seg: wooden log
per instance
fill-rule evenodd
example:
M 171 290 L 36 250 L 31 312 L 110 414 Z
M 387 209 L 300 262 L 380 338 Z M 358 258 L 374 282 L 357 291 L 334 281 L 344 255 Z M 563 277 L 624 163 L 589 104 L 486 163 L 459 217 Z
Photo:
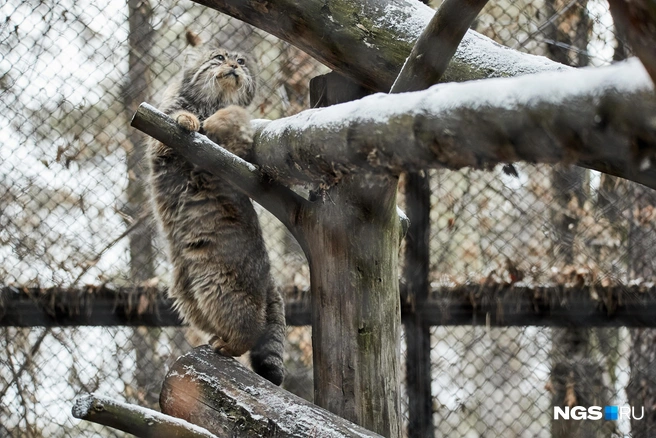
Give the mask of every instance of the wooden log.
M 104 425 L 127 432 L 142 438 L 216 438 L 216 436 L 201 427 L 147 408 L 121 402 L 110 398 L 93 394 L 89 394 L 77 398 L 72 409 L 72 415 L 77 418 Z
M 221 437 L 316 437 L 378 437 L 380 436 L 312 404 L 272 384 L 246 368 L 234 359 L 217 354 L 206 344 L 179 358 L 172 366 L 164 381 L 160 401 L 162 412 L 198 425 Z
M 586 285 L 512 286 L 501 284 L 487 284 L 449 287 L 434 287 L 421 307 L 404 301 L 401 306 L 402 318 L 413 318 L 417 312 L 426 324 L 431 326 L 484 325 L 499 327 L 523 326 L 558 327 L 656 327 L 656 289 L 653 285 L 613 286 Z M 144 309 L 139 319 L 125 319 L 124 315 L 130 312 L 123 298 L 128 290 L 107 290 L 105 294 L 95 297 L 93 301 L 80 302 L 69 300 L 68 296 L 78 296 L 84 289 L 49 289 L 41 299 L 33 299 L 40 290 L 28 289 L 30 295 L 0 288 L 0 327 L 131 326 L 178 326 L 183 323 L 170 308 L 170 303 L 163 291 L 154 298 L 154 306 Z M 308 291 L 304 291 L 296 298 L 285 303 L 287 326 L 311 325 L 311 308 Z M 402 296 L 407 296 L 405 283 L 401 286 Z M 170 314 L 162 315 L 158 309 L 169 309 Z
M 636 59 L 608 67 L 573 70 L 567 72 L 435 86 L 427 90 L 410 93 L 372 96 L 327 108 L 308 110 L 293 116 L 273 121 L 255 121 L 254 163 L 277 180 L 303 181 L 322 179 L 327 185 L 346 174 L 367 170 L 398 172 L 444 167 L 455 169 L 466 167 L 489 168 L 500 163 L 517 162 L 574 164 L 625 178 L 656 189 L 656 127 L 653 123 L 656 106 L 652 81 Z

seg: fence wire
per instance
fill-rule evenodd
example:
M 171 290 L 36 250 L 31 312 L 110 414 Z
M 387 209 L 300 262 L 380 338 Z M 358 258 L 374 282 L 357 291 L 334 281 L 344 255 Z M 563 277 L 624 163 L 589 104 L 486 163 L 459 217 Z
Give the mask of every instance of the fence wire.
M 276 119 L 308 108 L 308 80 L 329 70 L 295 47 L 246 24 L 188 1 L 110 0 L 99 5 L 88 1 L 5 1 L 0 9 L 0 286 L 67 287 L 104 284 L 121 287 L 145 284 L 166 289 L 170 268 L 148 210 L 142 137 L 128 126 L 130 118 L 140 101 L 154 102 L 180 69 L 186 29 L 253 54 L 260 64 L 258 94 L 250 109 L 254 117 Z M 516 177 L 501 171 L 431 171 L 430 286 L 447 288 L 468 283 L 582 284 L 605 286 L 653 280 L 656 262 L 654 228 L 656 193 L 642 186 L 585 169 L 515 164 Z M 654 416 L 656 385 L 656 330 L 617 328 L 566 329 L 535 327 L 495 328 L 462 326 L 431 329 L 432 405 L 435 436 L 484 437 L 655 436 L 654 422 L 553 421 L 552 405 L 623 405 L 652 402 L 648 415 Z M 126 436 L 120 432 L 70 418 L 71 400 L 80 393 L 95 392 L 156 409 L 159 390 L 166 369 L 176 357 L 205 340 L 188 328 L 8 328 L 0 329 L 0 437 Z M 577 67 L 605 65 L 628 56 L 628 49 L 614 27 L 605 0 L 501 0 L 489 2 L 472 27 L 503 45 Z M 271 215 L 258 208 L 276 279 L 282 285 L 308 289 L 308 267 L 295 241 Z M 286 356 L 286 388 L 312 400 L 311 330 L 306 327 L 289 327 Z M 408 393 L 402 390 L 402 407 L 407 425 Z

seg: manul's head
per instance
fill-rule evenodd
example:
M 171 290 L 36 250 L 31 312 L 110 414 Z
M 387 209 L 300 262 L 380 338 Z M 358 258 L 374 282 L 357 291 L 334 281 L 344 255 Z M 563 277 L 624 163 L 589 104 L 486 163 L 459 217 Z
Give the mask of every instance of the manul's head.
M 217 47 L 207 47 L 203 45 L 196 39 L 189 42 L 196 41 L 196 45 L 191 49 L 185 61 L 181 91 L 188 98 L 199 103 L 214 105 L 222 107 L 233 104 L 245 106 L 251 103 L 255 94 L 256 84 L 254 76 L 254 61 L 244 54 Z

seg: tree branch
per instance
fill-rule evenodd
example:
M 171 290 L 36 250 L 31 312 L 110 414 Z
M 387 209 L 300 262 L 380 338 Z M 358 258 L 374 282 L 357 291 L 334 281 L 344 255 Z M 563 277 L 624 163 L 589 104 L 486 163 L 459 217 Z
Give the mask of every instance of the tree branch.
M 201 427 L 150 409 L 124 403 L 106 397 L 90 394 L 76 398 L 72 411 L 72 415 L 77 418 L 93 422 L 121 430 L 143 438 L 218 438 Z
M 437 83 L 444 74 L 462 39 L 478 14 L 485 5 L 488 0 L 445 0 L 439 8 L 420 36 L 413 48 L 390 92 L 394 93 L 423 90 Z
M 380 436 L 312 404 L 274 385 L 247 369 L 234 359 L 217 354 L 205 345 L 196 348 L 178 359 L 172 366 L 163 384 L 160 403 L 163 412 L 199 425 L 219 436 L 244 437 L 262 436 L 291 437 L 378 437 Z
M 445 167 L 455 169 L 465 167 L 488 168 L 500 163 L 523 161 L 534 163 L 557 163 L 574 164 L 622 177 L 656 188 L 656 102 L 650 79 L 638 61 L 633 60 L 610 67 L 456 84 L 442 84 L 420 92 L 391 95 L 372 95 L 360 100 L 321 109 L 308 110 L 294 116 L 274 121 L 255 121 L 254 162 L 275 179 L 283 181 L 323 181 L 327 186 L 336 183 L 346 174 L 362 169 L 398 171 Z
M 300 209 L 307 204 L 306 200 L 288 188 L 283 186 L 272 180 L 251 164 L 224 149 L 199 133 L 190 133 L 181 128 L 168 116 L 146 103 L 142 103 L 137 110 L 131 123 L 132 126 L 171 147 L 175 148 L 176 152 L 194 164 L 218 176 L 224 177 L 226 181 L 232 184 L 272 213 L 293 233 L 295 221 Z
M 332 69 L 375 91 L 388 92 L 416 41 L 435 13 L 431 8 L 415 0 L 305 0 L 271 0 L 264 2 L 253 0 L 194 0 L 195 2 L 215 9 L 258 27 L 298 47 Z M 568 68 L 545 58 L 518 52 L 498 44 L 470 29 L 465 35 L 442 79 L 443 82 L 463 81 L 493 77 L 507 77 L 530 73 L 562 70 Z

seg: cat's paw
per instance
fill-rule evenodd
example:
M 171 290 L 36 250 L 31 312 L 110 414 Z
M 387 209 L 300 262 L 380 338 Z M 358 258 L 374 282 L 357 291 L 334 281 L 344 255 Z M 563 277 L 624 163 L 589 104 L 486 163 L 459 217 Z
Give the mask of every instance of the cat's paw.
M 204 125 L 205 131 L 209 137 L 230 151 L 242 157 L 244 157 L 248 152 L 252 143 L 254 133 L 250 123 L 250 117 L 247 111 L 241 107 L 233 105 L 219 110 L 205 120 Z
M 172 116 L 177 123 L 185 129 L 189 131 L 199 131 L 201 126 L 198 118 L 193 114 L 189 112 L 185 111 L 178 111 Z

